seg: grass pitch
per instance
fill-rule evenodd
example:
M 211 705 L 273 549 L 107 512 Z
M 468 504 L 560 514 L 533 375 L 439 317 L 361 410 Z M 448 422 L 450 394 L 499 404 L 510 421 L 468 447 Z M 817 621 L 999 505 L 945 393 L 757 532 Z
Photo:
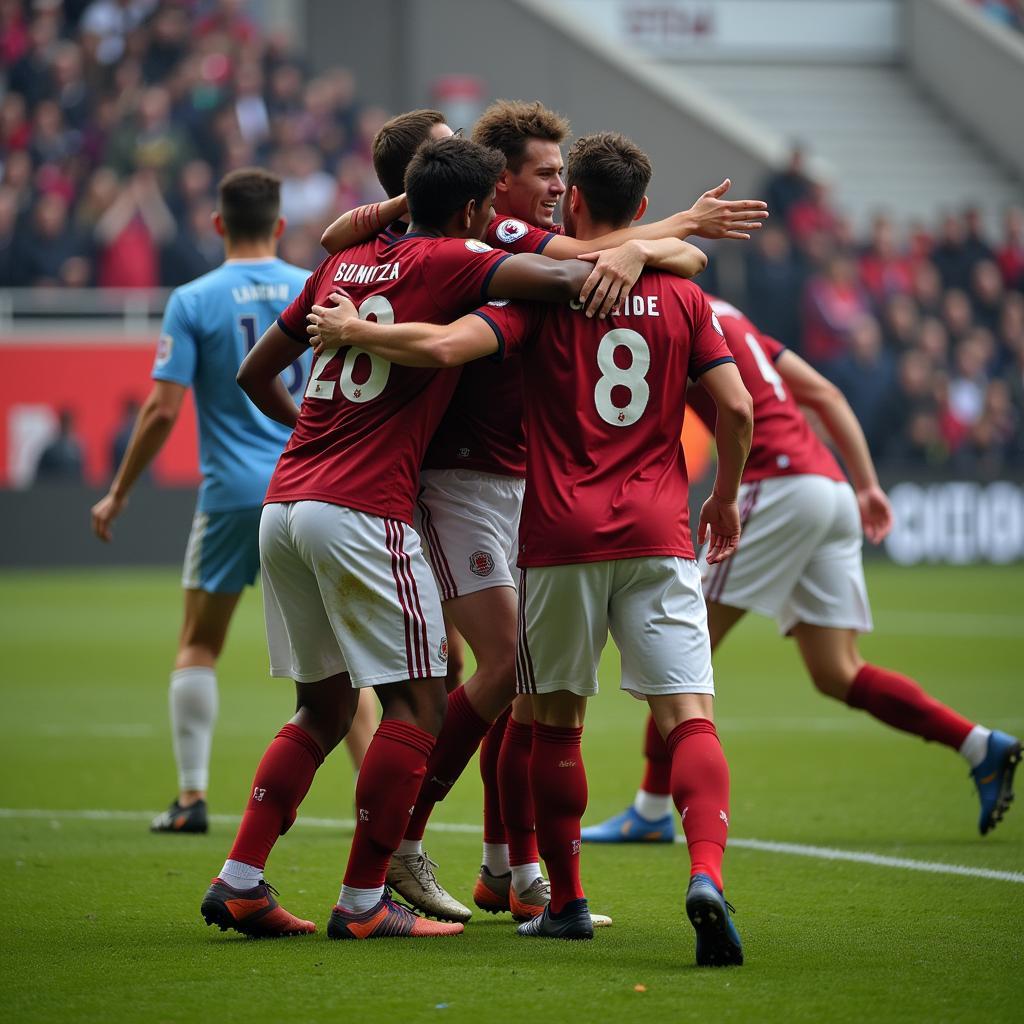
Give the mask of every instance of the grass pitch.
M 733 778 L 731 837 L 819 847 L 1012 873 L 1017 878 L 976 878 L 733 845 L 726 858 L 727 889 L 745 945 L 747 966 L 717 971 L 694 968 L 692 932 L 681 911 L 687 864 L 684 848 L 584 847 L 584 878 L 593 909 L 613 915 L 616 923 L 588 945 L 519 940 L 509 920 L 477 914 L 460 939 L 338 944 L 316 936 L 260 943 L 204 927 L 197 908 L 209 879 L 220 867 L 235 827 L 219 817 L 206 837 L 148 835 L 146 822 L 175 792 L 165 692 L 180 614 L 177 575 L 170 571 L 0 575 L 3 708 L 0 726 L 0 867 L 7 901 L 0 953 L 0 992 L 5 1020 L 188 1021 L 588 1021 L 593 1020 L 1018 1021 L 1024 990 L 1024 805 L 984 840 L 977 835 L 977 804 L 964 763 L 949 751 L 898 734 L 813 692 L 790 644 L 777 638 L 772 624 L 752 617 L 733 633 L 716 660 L 719 726 Z M 1024 570 L 871 568 L 870 579 L 878 632 L 863 642 L 867 657 L 917 677 L 932 693 L 986 724 L 1024 732 Z M 258 596 L 249 594 L 241 606 L 220 670 L 221 710 L 212 766 L 211 811 L 225 817 L 241 811 L 253 769 L 267 741 L 291 711 L 291 684 L 268 679 Z M 267 870 L 286 907 L 325 926 L 347 855 L 348 829 L 319 820 L 351 818 L 352 773 L 340 748 L 319 773 L 294 830 L 277 846 Z M 643 706 L 617 691 L 616 653 L 609 647 L 604 668 L 605 691 L 592 703 L 583 745 L 590 779 L 589 823 L 625 807 L 639 779 Z M 428 830 L 427 847 L 445 884 L 467 903 L 479 862 L 479 832 Z M 477 825 L 481 789 L 473 766 L 434 818 L 449 825 Z

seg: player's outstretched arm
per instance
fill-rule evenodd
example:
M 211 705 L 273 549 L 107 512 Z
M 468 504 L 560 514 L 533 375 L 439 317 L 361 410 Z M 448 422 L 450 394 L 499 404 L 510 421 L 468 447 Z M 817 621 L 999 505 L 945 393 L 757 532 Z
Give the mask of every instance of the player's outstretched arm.
M 776 360 L 776 369 L 787 385 L 795 400 L 817 414 L 842 457 L 856 492 L 865 534 L 872 543 L 879 544 L 891 530 L 893 523 L 891 506 L 879 483 L 876 471 L 864 433 L 851 407 L 840 390 L 799 356 L 787 349 Z
M 269 327 L 243 361 L 236 377 L 237 382 L 256 407 L 266 416 L 293 429 L 298 419 L 298 408 L 280 378 L 280 374 L 300 355 L 304 346 L 284 332 L 276 322 Z
M 106 542 L 112 541 L 112 524 L 125 506 L 130 490 L 161 449 L 176 422 L 187 388 L 174 382 L 157 380 L 138 414 L 129 443 L 108 492 L 91 510 L 92 529 L 97 537 Z
M 501 263 L 490 278 L 487 288 L 487 298 L 492 299 L 518 299 L 553 302 L 578 300 L 583 302 L 582 291 L 595 269 L 591 264 L 577 259 L 558 260 L 545 256 L 526 253 L 512 256 Z M 585 307 L 586 315 L 605 317 L 617 303 L 623 287 L 631 288 L 642 269 L 642 264 L 631 279 L 621 277 L 618 273 L 605 275 L 590 292 Z
M 698 539 L 703 544 L 710 531 L 711 541 L 706 560 L 711 564 L 723 561 L 735 551 L 740 537 L 740 520 L 737 501 L 741 477 L 751 443 L 753 420 L 753 405 L 735 363 L 728 362 L 713 367 L 700 376 L 700 382 L 715 402 L 717 410 L 715 436 L 718 453 L 717 473 L 712 493 L 702 507 L 698 528 Z
M 353 304 L 339 292 L 329 296 L 336 304 L 330 307 L 315 305 L 307 316 L 307 332 L 318 353 L 346 346 L 354 346 L 377 355 L 395 364 L 413 367 L 438 368 L 453 367 L 496 352 L 498 348 L 497 338 L 491 326 L 479 316 L 469 314 L 447 325 L 411 322 L 386 325 L 360 319 Z
M 398 196 L 376 203 L 364 205 L 341 215 L 325 229 L 321 237 L 321 245 L 331 254 L 368 240 L 389 224 L 407 214 L 408 210 L 405 193 Z

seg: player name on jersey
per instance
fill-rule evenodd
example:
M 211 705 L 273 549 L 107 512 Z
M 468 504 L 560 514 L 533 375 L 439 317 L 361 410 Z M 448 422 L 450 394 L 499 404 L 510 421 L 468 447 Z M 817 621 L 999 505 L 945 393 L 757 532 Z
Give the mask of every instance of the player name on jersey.
M 286 283 L 268 283 L 248 284 L 234 287 L 230 290 L 235 304 L 242 304 L 256 302 L 268 302 L 289 303 L 294 296 L 294 287 Z
M 393 263 L 376 264 L 370 265 L 366 264 L 340 263 L 333 279 L 334 282 L 365 284 L 397 280 L 400 272 L 400 265 L 397 261 Z

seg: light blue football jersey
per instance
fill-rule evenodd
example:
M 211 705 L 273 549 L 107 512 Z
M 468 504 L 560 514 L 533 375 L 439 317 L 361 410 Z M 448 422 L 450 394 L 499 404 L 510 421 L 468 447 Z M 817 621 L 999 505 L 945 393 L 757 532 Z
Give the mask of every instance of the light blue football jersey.
M 203 512 L 217 512 L 261 505 L 278 458 L 291 431 L 261 414 L 236 383 L 236 375 L 243 358 L 302 288 L 309 272 L 276 258 L 254 260 L 229 260 L 213 271 L 173 291 L 166 306 L 152 378 L 192 387 L 197 409 L 202 480 L 197 508 Z M 293 397 L 299 402 L 310 370 L 311 350 L 295 347 L 299 357 L 281 376 Z

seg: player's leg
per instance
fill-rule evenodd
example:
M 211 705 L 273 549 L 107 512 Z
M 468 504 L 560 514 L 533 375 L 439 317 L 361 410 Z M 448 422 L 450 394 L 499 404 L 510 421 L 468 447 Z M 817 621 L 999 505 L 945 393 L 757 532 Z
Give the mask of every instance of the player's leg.
M 184 609 L 176 659 L 169 686 L 169 706 L 179 791 L 169 809 L 151 822 L 152 832 L 205 832 L 207 828 L 206 790 L 208 786 L 210 753 L 218 706 L 216 665 L 224 645 L 230 623 L 242 590 L 253 583 L 259 570 L 258 532 L 261 509 L 256 508 L 218 513 L 195 513 L 182 572 Z
M 509 892 L 511 880 L 508 839 L 501 808 L 499 770 L 500 758 L 507 726 L 512 711 L 510 706 L 492 723 L 480 746 L 479 765 L 483 794 L 483 844 L 481 868 L 474 889 L 473 899 L 476 905 L 487 912 L 496 913 L 509 910 Z
M 597 669 L 608 631 L 608 598 L 614 563 L 597 563 L 522 569 L 519 590 L 521 607 L 517 666 L 519 691 L 530 694 L 534 717 L 529 773 L 538 845 L 550 878 L 550 901 L 541 914 L 519 926 L 518 933 L 525 936 L 584 939 L 593 938 L 593 924 L 580 878 L 580 823 L 587 804 L 587 782 L 581 747 L 586 698 L 598 692 Z
M 873 628 L 863 571 L 861 525 L 855 496 L 848 484 L 832 483 L 834 511 L 830 528 L 801 573 L 779 617 L 780 628 L 794 634 L 811 677 L 819 691 L 865 711 L 888 725 L 957 750 L 967 761 L 978 790 L 981 807 L 978 830 L 984 835 L 1000 821 L 1013 797 L 1013 775 L 1022 753 L 1018 738 L 978 725 L 929 695 L 914 679 L 865 661 L 858 650 L 857 635 Z
M 357 774 L 360 769 L 377 724 L 376 703 L 371 689 L 359 690 L 357 708 L 351 726 L 345 737 L 345 743 L 354 769 Z
M 302 541 L 296 537 L 294 505 L 267 505 L 260 524 L 264 607 L 272 676 L 295 678 L 297 711 L 265 750 L 254 777 L 243 817 L 228 857 L 204 898 L 201 910 L 205 921 L 253 935 L 272 936 L 313 931 L 315 926 L 292 916 L 278 906 L 263 877 L 263 869 L 277 838 L 288 830 L 320 764 L 347 732 L 358 702 L 335 632 L 323 603 L 315 573 L 305 560 Z
M 729 917 L 723 894 L 722 862 L 727 838 L 729 806 L 729 771 L 713 720 L 714 686 L 706 608 L 696 563 L 681 558 L 649 558 L 625 560 L 618 564 L 610 614 L 610 629 L 622 656 L 622 688 L 645 698 L 670 753 L 672 798 L 681 817 L 691 862 L 685 908 L 697 935 L 697 965 L 742 964 L 742 945 Z
M 799 623 L 792 630 L 809 673 L 817 689 L 824 694 L 866 712 L 889 726 L 955 750 L 966 760 L 978 789 L 981 803 L 979 830 L 985 835 L 1001 820 L 1013 798 L 1013 775 L 1021 756 L 1021 745 L 1017 738 L 971 721 L 930 695 L 912 678 L 865 661 L 858 650 L 856 631 Z
M 502 713 L 514 694 L 515 668 L 516 593 L 511 587 L 494 587 L 445 601 L 445 613 L 473 651 L 478 666 L 468 681 L 449 694 L 443 728 L 430 756 L 425 781 L 419 793 L 405 833 L 388 870 L 388 884 L 421 911 L 445 920 L 467 921 L 472 912 L 452 896 L 437 882 L 433 863 L 423 850 L 423 835 L 435 805 L 445 797 L 472 758 L 495 718 Z
M 639 842 L 671 843 L 675 836 L 671 782 L 672 757 L 653 715 L 648 715 L 644 741 L 645 771 L 642 784 L 629 808 L 602 823 L 584 829 L 582 835 L 583 841 L 604 843 Z M 709 631 L 713 652 L 745 614 L 745 610 L 709 601 L 707 605 Z

